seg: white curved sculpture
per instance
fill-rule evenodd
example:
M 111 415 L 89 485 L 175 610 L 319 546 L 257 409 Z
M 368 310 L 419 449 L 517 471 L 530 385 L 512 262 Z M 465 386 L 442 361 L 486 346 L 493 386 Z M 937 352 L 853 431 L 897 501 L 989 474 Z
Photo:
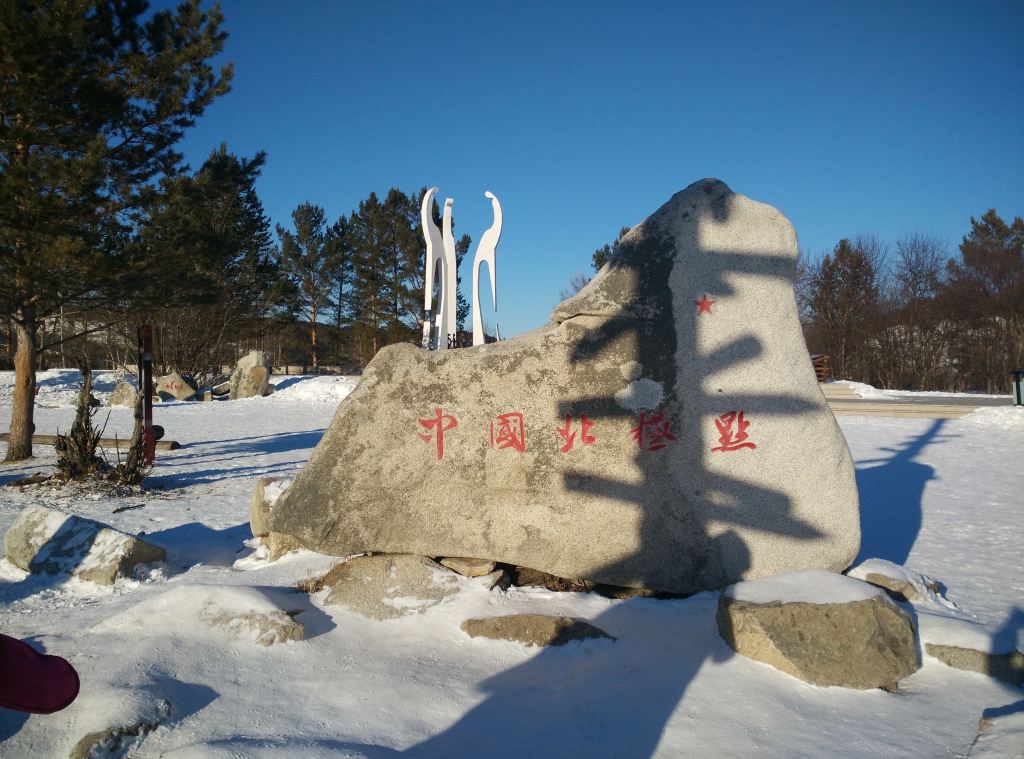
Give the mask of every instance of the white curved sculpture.
M 438 349 L 454 347 L 457 329 L 457 263 L 455 247 L 452 230 L 452 211 L 453 199 L 447 198 L 445 202 L 442 221 L 445 273 L 444 285 L 442 289 L 440 309 L 438 328 Z
M 424 285 L 424 305 L 425 315 L 422 344 L 425 349 L 447 349 L 455 346 L 457 325 L 457 261 L 452 226 L 452 198 L 446 198 L 442 218 L 442 231 L 438 230 L 432 219 L 433 202 L 438 188 L 434 187 L 425 192 L 421 205 L 421 222 L 426 243 L 426 267 Z M 493 307 L 496 311 L 496 288 L 495 255 L 502 228 L 502 213 L 499 201 L 489 190 L 484 195 L 491 200 L 494 221 L 489 229 L 484 232 L 478 245 L 473 267 L 473 346 L 482 345 L 485 341 L 479 298 L 479 272 L 481 264 L 488 263 Z M 433 312 L 433 289 L 439 266 L 439 303 Z M 435 329 L 431 329 L 432 315 Z
M 442 254 L 443 246 L 441 234 L 432 221 L 432 208 L 434 197 L 438 188 L 433 186 L 424 195 L 421 206 L 421 222 L 426 243 L 424 305 L 425 317 L 423 327 L 423 347 L 427 349 L 436 348 L 436 341 L 432 333 L 433 309 L 433 294 L 435 271 L 438 264 L 442 267 L 440 280 L 442 293 L 444 288 L 444 259 Z
M 437 228 L 432 219 L 432 205 L 438 188 L 432 187 L 425 193 L 421 206 L 421 219 L 426 245 L 426 265 L 424 289 L 424 309 L 427 315 L 423 330 L 423 344 L 425 348 L 444 349 L 449 348 L 450 338 L 456 328 L 457 274 L 454 242 L 451 229 L 451 213 L 452 199 L 446 199 L 443 214 L 443 234 Z M 439 301 L 437 309 L 433 311 L 433 292 L 436 270 L 440 266 L 439 285 Z M 435 333 L 431 334 L 431 313 L 436 327 Z
M 484 196 L 491 200 L 494 222 L 483 234 L 478 245 L 473 266 L 473 305 L 472 309 L 473 341 L 473 346 L 482 345 L 485 341 L 485 336 L 479 299 L 479 273 L 481 265 L 486 262 L 488 266 L 492 298 L 492 306 L 496 311 L 496 283 L 495 260 L 496 248 L 500 237 L 502 226 L 502 214 L 499 201 L 490 191 L 486 191 Z

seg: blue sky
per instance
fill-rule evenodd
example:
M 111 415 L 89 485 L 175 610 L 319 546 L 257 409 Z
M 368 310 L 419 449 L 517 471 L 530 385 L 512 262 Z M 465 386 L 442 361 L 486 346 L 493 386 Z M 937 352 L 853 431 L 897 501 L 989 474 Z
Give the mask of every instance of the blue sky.
M 355 208 L 370 192 L 438 186 L 440 198 L 453 197 L 457 233 L 470 233 L 475 244 L 462 269 L 467 293 L 476 241 L 492 221 L 484 190 L 492 190 L 503 204 L 504 226 L 497 257 L 498 311 L 493 315 L 485 293 L 485 319 L 508 337 L 544 324 L 573 272 L 589 271 L 591 253 L 695 180 L 714 175 L 744 195 L 775 205 L 793 221 L 803 249 L 817 258 L 846 236 L 873 232 L 889 243 L 916 231 L 939 236 L 953 251 L 974 217 L 994 206 L 1006 219 L 1024 212 L 1024 2 L 460 2 L 361 2 L 224 0 L 221 4 L 229 34 L 224 57 L 235 62 L 233 90 L 210 108 L 182 145 L 194 167 L 222 140 L 237 154 L 269 153 L 258 189 L 272 221 L 288 225 L 291 209 L 306 200 L 323 206 L 332 219 Z

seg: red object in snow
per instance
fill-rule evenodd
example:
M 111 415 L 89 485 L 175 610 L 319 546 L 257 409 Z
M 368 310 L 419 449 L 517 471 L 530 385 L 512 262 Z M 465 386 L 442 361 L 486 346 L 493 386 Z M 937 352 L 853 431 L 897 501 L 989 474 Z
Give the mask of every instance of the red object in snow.
M 80 684 L 78 674 L 68 661 L 58 656 L 41 654 L 24 642 L 0 633 L 0 707 L 29 713 L 46 714 L 58 711 L 70 705 L 78 695 Z

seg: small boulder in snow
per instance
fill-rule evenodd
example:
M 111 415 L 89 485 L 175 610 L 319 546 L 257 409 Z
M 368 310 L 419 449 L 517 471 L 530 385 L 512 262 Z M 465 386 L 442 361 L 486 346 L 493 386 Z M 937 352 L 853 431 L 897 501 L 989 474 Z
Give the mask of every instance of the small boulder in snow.
M 771 665 L 806 682 L 821 686 L 835 686 L 864 689 L 890 686 L 920 668 L 912 619 L 879 589 L 854 579 L 820 570 L 808 570 L 738 583 L 721 592 L 716 619 L 721 636 L 737 653 Z
M 263 611 L 247 610 L 221 610 L 215 607 L 201 609 L 199 618 L 210 626 L 224 630 L 232 637 L 251 640 L 260 646 L 270 646 L 277 643 L 289 641 L 299 641 L 304 639 L 304 627 L 284 611 L 278 610 Z
M 1017 650 L 1012 641 L 1001 639 L 996 630 L 974 621 L 945 614 L 931 612 L 918 609 L 919 636 L 925 653 L 941 661 L 948 666 L 966 671 L 981 673 L 1010 684 L 1018 686 L 1024 685 L 1024 654 Z
M 927 576 L 913 571 L 887 560 L 872 558 L 864 561 L 855 567 L 847 570 L 846 575 L 885 589 L 908 601 L 916 601 L 939 597 L 941 590 L 941 583 Z
M 948 666 L 966 671 L 981 673 L 1018 687 L 1024 685 L 1024 654 L 1016 650 L 998 654 L 963 647 L 931 643 L 924 643 L 924 649 L 928 655 L 938 659 Z
M 138 393 L 137 389 L 132 385 L 124 381 L 119 381 L 109 396 L 107 403 L 108 406 L 126 406 L 134 409 Z
M 35 573 L 67 574 L 103 585 L 111 585 L 119 577 L 129 575 L 137 565 L 165 560 L 165 550 L 102 523 L 32 504 L 22 511 L 6 533 L 4 539 L 6 559 L 21 569 Z
M 341 605 L 370 619 L 385 620 L 421 612 L 459 591 L 457 576 L 428 558 L 409 554 L 386 554 L 382 555 L 356 557 L 334 568 L 328 575 L 333 586 L 325 602 L 329 605 Z
M 150 733 L 166 720 L 171 712 L 171 703 L 165 699 L 158 699 L 146 710 L 146 714 L 137 716 L 134 720 L 89 733 L 79 740 L 72 748 L 69 754 L 69 759 L 90 759 L 97 757 L 135 755 L 133 750 L 138 748 L 146 737 Z
M 461 626 L 462 630 L 472 637 L 483 637 L 498 640 L 506 640 L 522 643 L 528 646 L 557 646 L 564 645 L 572 641 L 599 638 L 615 639 L 604 631 L 588 622 L 567 617 L 532 614 L 519 614 L 466 620 Z
M 309 608 L 308 600 L 294 593 L 278 589 L 198 584 L 178 584 L 127 609 L 93 626 L 95 632 L 109 632 L 129 630 L 145 626 L 164 635 L 196 636 L 204 627 L 230 638 L 263 646 L 304 639 L 304 627 L 294 617 Z

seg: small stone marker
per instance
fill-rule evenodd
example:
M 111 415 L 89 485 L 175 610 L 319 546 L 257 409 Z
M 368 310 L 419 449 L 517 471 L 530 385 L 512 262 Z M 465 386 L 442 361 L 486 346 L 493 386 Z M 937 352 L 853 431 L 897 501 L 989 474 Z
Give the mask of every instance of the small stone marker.
M 270 530 L 292 535 L 312 551 L 341 556 L 377 551 L 435 556 L 473 556 L 603 584 L 689 594 L 750 578 L 809 568 L 843 571 L 859 551 L 859 509 L 852 458 L 817 383 L 799 323 L 793 288 L 797 251 L 795 231 L 778 210 L 735 194 L 719 180 L 702 180 L 683 190 L 625 236 L 602 271 L 579 294 L 557 306 L 549 325 L 512 340 L 455 351 L 424 351 L 408 343 L 388 346 L 378 352 L 270 518 Z
M 819 570 L 808 570 L 739 583 L 721 593 L 716 617 L 719 631 L 726 643 L 738 653 L 767 664 L 811 684 L 863 689 L 889 687 L 919 669 L 915 632 L 910 616 L 887 597 L 881 589 L 848 577 Z
M 588 622 L 567 617 L 530 614 L 520 614 L 467 620 L 460 626 L 469 636 L 519 642 L 529 646 L 559 646 L 575 641 L 599 638 L 614 639 L 604 631 Z
M 175 400 L 183 401 L 192 399 L 197 395 L 198 387 L 193 378 L 174 372 L 169 374 L 154 380 L 154 391 L 162 401 Z
M 21 569 L 35 573 L 67 574 L 103 585 L 111 585 L 119 577 L 130 575 L 136 565 L 162 561 L 166 558 L 165 550 L 101 523 L 32 504 L 23 510 L 4 536 L 6 558 Z

